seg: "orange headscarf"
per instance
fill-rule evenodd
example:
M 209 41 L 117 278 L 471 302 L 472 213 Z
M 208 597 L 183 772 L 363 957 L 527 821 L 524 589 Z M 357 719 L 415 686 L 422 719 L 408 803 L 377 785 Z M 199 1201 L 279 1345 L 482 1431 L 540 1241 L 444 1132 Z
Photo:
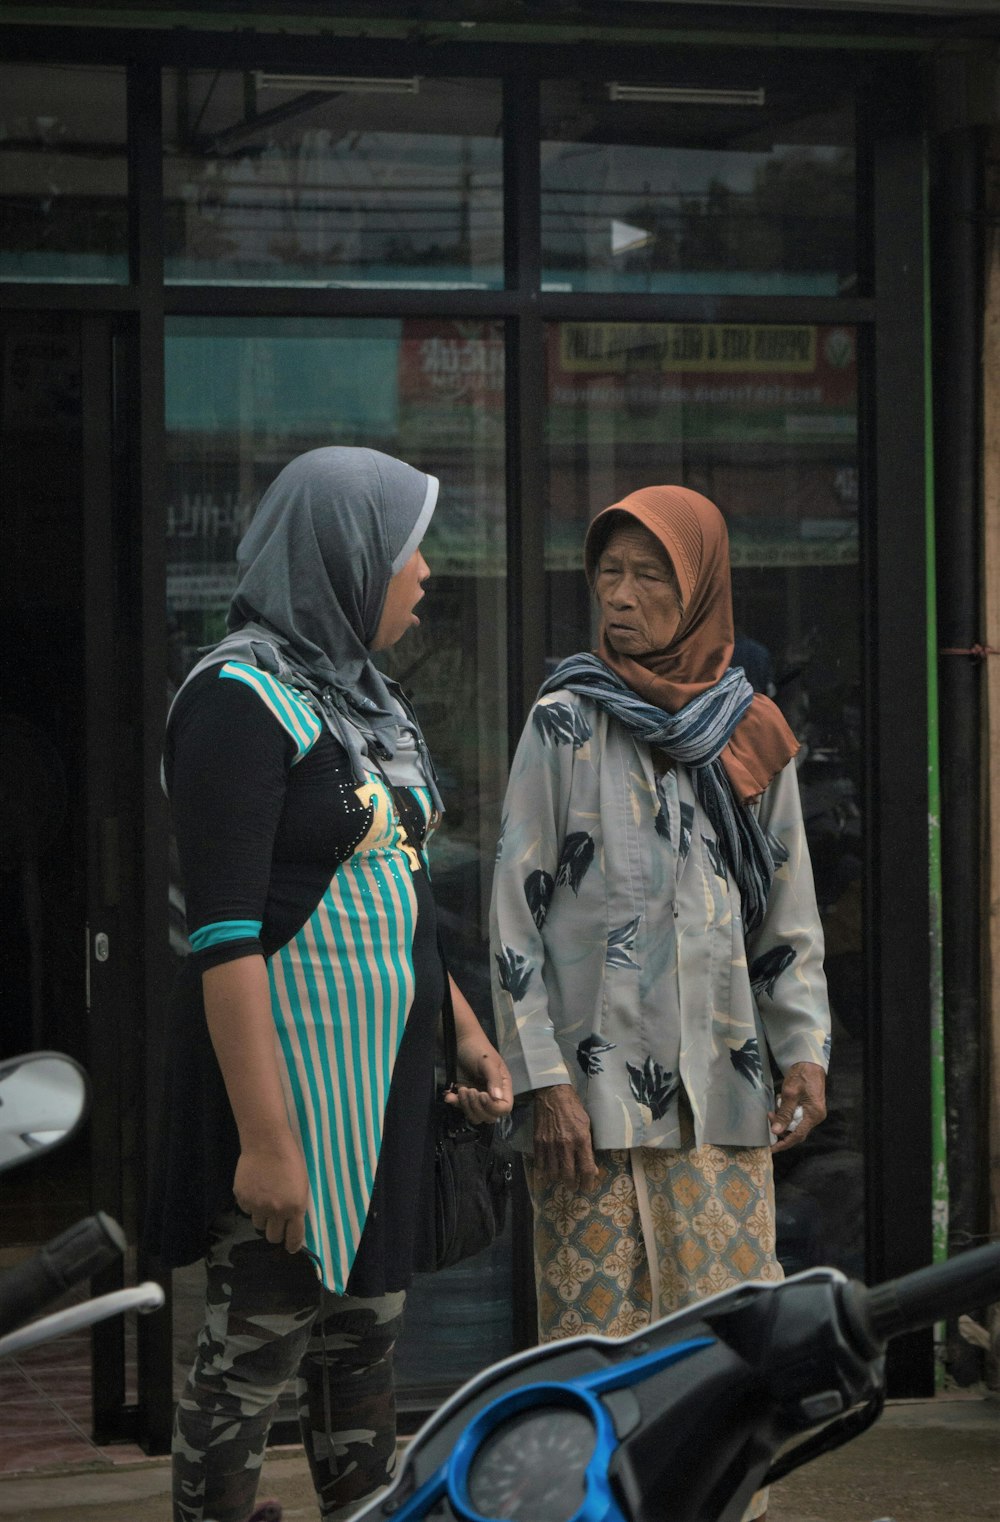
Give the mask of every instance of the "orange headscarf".
M 678 485 L 642 488 L 595 516 L 584 542 L 587 579 L 593 588 L 598 559 L 611 529 L 610 514 L 625 514 L 652 533 L 671 560 L 680 588 L 683 612 L 678 631 L 668 647 L 634 660 L 613 650 L 602 620 L 596 654 L 646 701 L 674 714 L 723 677 L 732 659 L 734 639 L 728 536 L 724 519 L 714 504 L 698 493 Z M 767 697 L 758 693 L 720 756 L 736 797 L 743 803 L 759 795 L 800 748 L 778 707 Z

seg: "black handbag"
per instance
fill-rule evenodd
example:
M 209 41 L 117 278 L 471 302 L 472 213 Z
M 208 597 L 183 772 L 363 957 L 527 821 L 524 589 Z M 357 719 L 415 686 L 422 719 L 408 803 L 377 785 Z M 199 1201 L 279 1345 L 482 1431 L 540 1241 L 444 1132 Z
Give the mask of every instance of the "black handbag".
M 486 1249 L 503 1231 L 513 1172 L 513 1159 L 510 1147 L 498 1136 L 496 1123 L 475 1125 L 467 1121 L 460 1107 L 445 1103 L 444 1094 L 457 1083 L 457 1042 L 450 986 L 446 967 L 442 1017 L 446 1085 L 435 1098 L 435 1182 L 434 1193 L 435 1267 L 446 1268 Z

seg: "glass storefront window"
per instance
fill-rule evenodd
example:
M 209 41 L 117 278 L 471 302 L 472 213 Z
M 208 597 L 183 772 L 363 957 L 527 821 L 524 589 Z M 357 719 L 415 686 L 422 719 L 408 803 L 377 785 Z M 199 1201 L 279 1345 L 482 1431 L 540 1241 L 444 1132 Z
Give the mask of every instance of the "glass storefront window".
M 118 67 L 3 64 L 0 73 L 0 281 L 124 283 L 128 280 L 128 233 L 125 69 Z
M 431 867 L 444 941 L 454 975 L 488 1028 L 491 1024 L 488 964 L 488 898 L 506 771 L 504 355 L 502 325 L 490 322 L 245 319 L 169 319 L 166 334 L 167 596 L 173 688 L 183 679 L 199 648 L 220 637 L 235 577 L 235 549 L 262 491 L 289 459 L 321 444 L 366 445 L 393 454 L 440 477 L 440 500 L 422 548 L 432 573 L 419 627 L 381 660 L 412 696 L 436 764 L 448 812 L 430 847 Z M 477 1260 L 418 1282 L 411 1293 L 399 1368 L 403 1399 L 423 1401 L 511 1350 L 510 1245 L 505 1241 Z M 183 1273 L 179 1277 L 177 1340 L 186 1345 L 199 1307 Z M 172 884 L 171 935 L 175 951 L 184 953 L 182 897 L 177 881 Z M 467 1301 L 469 1314 L 461 1317 L 454 1307 Z
M 191 70 L 166 71 L 163 96 L 166 278 L 171 282 L 432 288 L 491 288 L 503 285 L 501 121 L 500 85 L 497 81 L 413 78 L 368 79 Z
M 864 1100 L 863 1057 L 861 618 L 858 543 L 857 337 L 854 327 L 805 325 L 564 323 L 547 329 L 548 418 L 546 540 L 546 646 L 550 667 L 569 652 L 593 647 L 593 609 L 581 568 L 584 529 L 596 512 L 642 486 L 671 483 L 692 487 L 716 502 L 728 520 L 732 556 L 738 663 L 781 707 L 802 745 L 798 773 L 824 931 L 834 1030 L 828 1121 L 802 1146 L 777 1159 L 780 1253 L 787 1272 L 826 1261 L 864 1276 L 862 1122 Z
M 697 99 L 712 93 L 609 82 L 558 81 L 543 85 L 541 154 L 543 282 L 549 290 L 836 296 L 853 292 L 856 287 L 854 110 L 842 97 L 790 99 L 787 85 L 776 100 L 765 86 L 724 103 Z

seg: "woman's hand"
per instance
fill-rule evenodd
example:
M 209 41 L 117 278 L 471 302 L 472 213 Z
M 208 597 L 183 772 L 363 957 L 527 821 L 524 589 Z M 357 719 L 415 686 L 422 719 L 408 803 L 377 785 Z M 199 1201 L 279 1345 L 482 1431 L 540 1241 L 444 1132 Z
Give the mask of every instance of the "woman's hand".
M 445 1102 L 461 1107 L 467 1120 L 473 1124 L 491 1123 L 511 1111 L 513 1100 L 511 1076 L 501 1056 L 479 1028 L 478 1033 L 466 1033 L 457 1039 L 457 1059 L 460 1075 L 468 1080 L 467 1085 L 459 1082 L 453 1091 L 445 1094 Z
M 556 1178 L 574 1187 L 586 1190 L 593 1187 L 599 1173 L 594 1154 L 590 1121 L 583 1105 L 571 1084 L 561 1084 L 534 1091 L 534 1165 L 544 1175 Z
M 268 975 L 262 955 L 253 954 L 207 969 L 202 979 L 207 1024 L 238 1130 L 241 1150 L 234 1178 L 234 1194 L 237 1204 L 272 1243 L 283 1244 L 291 1254 L 300 1251 L 304 1240 L 304 1219 L 308 1196 L 308 1179 L 303 1155 L 290 1127 L 277 1063 L 274 1022 L 271 1013 Z
M 449 975 L 456 1034 L 456 1049 L 460 1080 L 453 1092 L 445 1094 L 446 1102 L 460 1107 L 471 1124 L 491 1123 L 511 1110 L 513 1101 L 511 1076 L 501 1056 L 487 1038 L 473 1010 L 453 979 Z
M 242 1149 L 234 1177 L 234 1195 L 238 1207 L 250 1217 L 255 1228 L 263 1232 L 270 1243 L 283 1245 L 289 1253 L 297 1253 L 305 1243 L 305 1215 L 309 1194 L 308 1177 L 304 1160 L 291 1132 L 287 1133 L 268 1142 L 257 1142 Z
M 780 1102 L 775 1111 L 769 1114 L 770 1129 L 779 1139 L 772 1144 L 772 1153 L 783 1151 L 801 1143 L 813 1128 L 826 1118 L 825 1090 L 826 1072 L 820 1065 L 808 1062 L 800 1062 L 792 1065 L 782 1079 Z M 801 1107 L 801 1116 L 797 1121 L 794 1117 L 797 1107 Z

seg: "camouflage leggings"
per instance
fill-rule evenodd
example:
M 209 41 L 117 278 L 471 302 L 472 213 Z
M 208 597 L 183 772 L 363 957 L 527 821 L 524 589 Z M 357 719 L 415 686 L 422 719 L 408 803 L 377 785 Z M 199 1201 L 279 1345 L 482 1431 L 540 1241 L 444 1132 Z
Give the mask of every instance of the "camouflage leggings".
M 197 1356 L 177 1407 L 173 1445 L 173 1522 L 246 1522 L 254 1503 L 269 1430 L 283 1386 L 294 1377 L 301 1433 L 324 1520 L 369 1496 L 391 1479 L 395 1460 L 396 1432 L 392 1353 L 402 1322 L 403 1292 L 370 1299 L 334 1295 L 321 1286 L 310 1260 L 265 1242 L 247 1217 L 233 1210 L 216 1222 L 207 1259 L 206 1319 L 198 1341 Z

